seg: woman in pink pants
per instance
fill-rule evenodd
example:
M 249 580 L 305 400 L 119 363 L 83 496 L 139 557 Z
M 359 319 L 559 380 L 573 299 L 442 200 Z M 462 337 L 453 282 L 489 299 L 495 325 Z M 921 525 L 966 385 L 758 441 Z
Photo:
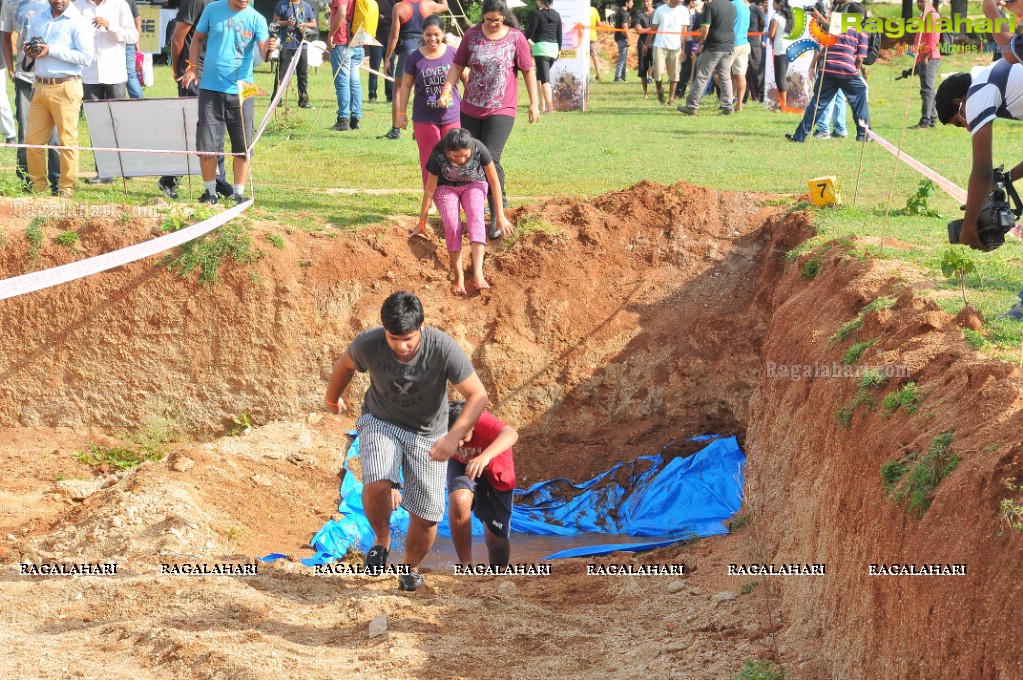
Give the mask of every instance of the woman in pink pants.
M 495 164 L 489 150 L 465 129 L 458 128 L 448 131 L 432 151 L 426 165 L 427 177 L 421 209 L 420 225 L 424 225 L 431 201 L 437 206 L 442 218 L 452 274 L 452 294 L 465 296 L 466 292 L 461 256 L 463 227 L 459 213 L 461 207 L 465 214 L 465 226 L 469 236 L 474 286 L 480 290 L 491 288 L 483 274 L 484 251 L 487 238 L 484 215 L 488 187 L 491 192 L 500 192 L 500 186 Z M 507 234 L 513 234 L 512 226 L 505 216 L 502 201 L 495 201 L 497 225 Z
M 456 90 L 451 107 L 444 108 L 438 107 L 437 100 L 451 66 L 455 51 L 444 43 L 444 35 L 441 17 L 435 14 L 424 19 L 422 46 L 406 58 L 398 92 L 394 99 L 393 124 L 395 128 L 408 129 L 407 107 L 411 90 L 415 85 L 415 96 L 413 100 L 413 126 L 415 139 L 418 144 L 424 187 L 427 179 L 426 163 L 435 146 L 449 130 L 460 127 L 460 98 Z

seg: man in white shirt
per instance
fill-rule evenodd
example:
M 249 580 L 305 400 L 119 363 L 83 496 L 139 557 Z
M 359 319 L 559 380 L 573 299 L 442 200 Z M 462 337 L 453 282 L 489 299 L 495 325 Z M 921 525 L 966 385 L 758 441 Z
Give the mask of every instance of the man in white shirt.
M 664 105 L 665 99 L 662 82 L 663 76 L 667 72 L 669 83 L 668 105 L 673 105 L 678 84 L 680 60 L 685 62 L 686 56 L 682 49 L 682 32 L 690 30 L 690 14 L 688 9 L 681 4 L 681 0 L 668 0 L 667 3 L 657 8 L 652 19 L 652 30 L 656 32 L 653 42 L 653 73 L 657 89 L 659 102 Z
M 127 98 L 127 73 L 125 51 L 126 45 L 137 43 L 139 36 L 127 0 L 75 0 L 74 4 L 85 19 L 91 23 L 95 30 L 94 39 L 95 49 L 93 62 L 82 72 L 85 101 Z

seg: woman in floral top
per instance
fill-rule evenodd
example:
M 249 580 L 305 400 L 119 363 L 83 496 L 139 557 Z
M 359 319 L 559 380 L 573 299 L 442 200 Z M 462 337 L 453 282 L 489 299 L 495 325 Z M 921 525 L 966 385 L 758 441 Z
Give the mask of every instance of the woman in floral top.
M 491 212 L 491 222 L 487 237 L 493 239 L 502 236 L 494 206 L 496 199 L 505 202 L 505 175 L 500 160 L 513 126 L 518 104 L 518 71 L 523 73 L 529 98 L 529 123 L 539 121 L 536 74 L 529 44 L 503 0 L 484 0 L 482 8 L 482 22 L 467 31 L 456 53 L 438 102 L 441 107 L 452 104 L 452 91 L 464 69 L 469 69 L 470 75 L 461 103 L 460 124 L 487 147 L 492 155 L 500 182 L 502 196 L 488 195 Z

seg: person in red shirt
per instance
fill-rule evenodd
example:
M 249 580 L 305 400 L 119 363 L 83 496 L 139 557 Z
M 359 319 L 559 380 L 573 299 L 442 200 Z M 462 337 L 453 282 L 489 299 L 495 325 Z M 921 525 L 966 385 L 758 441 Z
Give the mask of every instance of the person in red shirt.
M 507 566 L 510 555 L 510 528 L 515 480 L 512 446 L 518 441 L 518 432 L 485 410 L 473 428 L 463 437 L 454 456 L 448 460 L 447 483 L 449 498 L 449 520 L 453 544 L 461 564 L 472 564 L 472 541 L 471 512 L 486 526 L 484 533 L 491 566 Z M 449 402 L 449 423 L 454 423 L 462 413 L 465 401 Z
M 928 32 L 921 33 L 917 51 L 915 68 L 920 80 L 920 92 L 922 100 L 921 119 L 912 129 L 921 129 L 934 128 L 937 121 L 937 113 L 935 107 L 935 82 L 941 66 L 940 34 L 936 29 Z M 916 4 L 926 25 L 929 14 L 932 25 L 936 26 L 941 17 L 937 10 L 941 0 L 934 0 L 933 5 L 928 9 L 928 2 L 924 0 L 918 0 Z

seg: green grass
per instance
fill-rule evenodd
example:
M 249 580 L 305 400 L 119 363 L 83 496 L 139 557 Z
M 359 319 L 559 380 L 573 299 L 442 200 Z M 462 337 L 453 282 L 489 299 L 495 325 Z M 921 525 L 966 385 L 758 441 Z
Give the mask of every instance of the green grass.
M 870 347 L 876 342 L 876 338 L 855 343 L 845 352 L 842 358 L 843 362 L 848 365 L 852 365 L 857 364 L 860 360 L 863 352 Z
M 135 467 L 142 463 L 161 460 L 164 454 L 157 451 L 146 451 L 129 447 L 111 447 L 95 445 L 90 445 L 87 451 L 79 452 L 75 455 L 79 461 L 91 466 L 106 466 L 123 470 Z
M 843 324 L 829 339 L 830 344 L 836 344 L 850 339 L 863 326 L 863 316 L 859 316 Z
M 891 415 L 901 408 L 908 413 L 913 414 L 917 413 L 919 409 L 918 405 L 922 398 L 922 394 L 915 382 L 909 382 L 901 388 L 886 395 L 882 401 L 882 405 L 885 411 L 885 415 Z
M 888 297 L 881 297 L 876 299 L 864 307 L 863 312 L 866 313 L 890 308 L 894 306 L 896 302 L 895 298 Z
M 938 487 L 944 479 L 956 469 L 960 461 L 959 455 L 949 453 L 953 436 L 951 429 L 934 438 L 928 451 L 922 454 L 911 452 L 899 460 L 888 461 L 881 466 L 882 483 L 886 491 L 896 504 L 906 503 L 906 510 L 909 515 L 917 519 L 922 518 L 932 503 Z
M 785 676 L 785 672 L 783 667 L 772 661 L 764 659 L 745 659 L 742 667 L 739 673 L 731 677 L 731 680 L 784 680 Z
M 736 116 L 716 116 L 712 99 L 691 119 L 641 96 L 634 72 L 625 86 L 603 81 L 592 85 L 588 112 L 557 113 L 529 126 L 522 110 L 502 158 L 510 201 L 516 206 L 543 197 L 561 196 L 583 200 L 645 180 L 668 184 L 683 180 L 713 189 L 764 192 L 766 201 L 787 211 L 808 209 L 795 198 L 806 193 L 810 178 L 836 174 L 843 191 L 843 206 L 815 212 L 818 233 L 799 253 L 836 239 L 853 238 L 859 252 L 877 256 L 881 232 L 898 247 L 885 246 L 882 257 L 923 273 L 930 296 L 945 310 L 955 313 L 963 306 L 957 281 L 944 280 L 939 271 L 946 222 L 960 214 L 958 203 L 940 191 L 928 198 L 928 206 L 945 217 L 890 214 L 885 218 L 895 159 L 877 144 L 858 146 L 851 140 L 813 140 L 801 146 L 783 138 L 795 129 L 799 117 L 773 113 L 752 103 Z M 257 200 L 250 217 L 289 227 L 332 233 L 381 223 L 392 215 L 417 215 L 422 191 L 417 148 L 410 134 L 397 141 L 376 139 L 390 128 L 390 109 L 381 95 L 379 104 L 364 103 L 361 132 L 333 133 L 334 109 L 329 66 L 309 75 L 313 110 L 296 109 L 292 91 L 292 111 L 258 142 L 251 181 Z M 906 130 L 919 116 L 918 83 L 912 79 L 897 81 L 893 78 L 912 62 L 904 54 L 869 68 L 872 128 L 911 155 L 963 188 L 970 173 L 970 136 L 966 130 L 943 126 L 930 130 Z M 1012 239 L 996 252 L 974 255 L 977 270 L 964 279 L 970 303 L 987 319 L 983 333 L 995 351 L 1020 348 L 1020 324 L 992 318 L 1012 305 L 1023 283 L 1023 249 Z M 76 201 L 137 205 L 162 197 L 153 178 L 130 179 L 126 197 L 119 185 L 79 185 Z M 1023 139 L 1018 122 L 999 119 L 995 124 L 994 160 L 1014 165 L 1023 155 Z M 920 188 L 921 175 L 903 165 L 895 176 L 890 205 L 891 213 L 905 206 Z M 941 71 L 951 73 L 990 63 L 990 54 L 944 56 Z M 175 89 L 167 67 L 157 66 L 155 86 L 146 90 L 147 97 L 173 97 Z M 203 188 L 197 177 L 181 183 L 182 203 L 195 203 Z M 14 151 L 0 150 L 0 177 L 14 177 Z M 266 90 L 272 89 L 270 70 L 263 65 L 254 80 Z M 899 5 L 870 5 L 879 16 L 898 16 Z M 94 158 L 86 151 L 79 161 L 85 177 L 90 176 Z M 19 194 L 16 183 L 0 179 L 0 193 Z M 257 118 L 261 119 L 269 99 L 257 99 Z M 88 129 L 83 121 L 81 141 L 89 144 Z M 980 15 L 979 3 L 973 2 L 969 14 Z M 520 82 L 521 104 L 527 99 Z
M 177 252 L 164 258 L 163 262 L 173 271 L 183 277 L 189 277 L 194 270 L 199 270 L 198 283 L 208 287 L 218 280 L 220 268 L 224 261 L 229 258 L 239 263 L 250 263 L 259 257 L 264 253 L 253 249 L 249 229 L 245 224 L 232 222 L 199 239 L 188 242 L 179 248 Z
M 44 234 L 42 228 L 48 222 L 45 218 L 37 217 L 31 223 L 25 231 L 25 237 L 28 243 L 28 256 L 30 261 L 34 262 L 38 259 L 44 240 Z
M 821 266 L 821 262 L 818 258 L 814 257 L 807 260 L 804 264 L 801 270 L 801 276 L 807 279 L 812 280 L 819 274 Z
M 62 232 L 56 237 L 54 238 L 54 242 L 67 248 L 73 252 L 76 250 L 79 239 L 79 234 L 73 230 L 67 230 Z

